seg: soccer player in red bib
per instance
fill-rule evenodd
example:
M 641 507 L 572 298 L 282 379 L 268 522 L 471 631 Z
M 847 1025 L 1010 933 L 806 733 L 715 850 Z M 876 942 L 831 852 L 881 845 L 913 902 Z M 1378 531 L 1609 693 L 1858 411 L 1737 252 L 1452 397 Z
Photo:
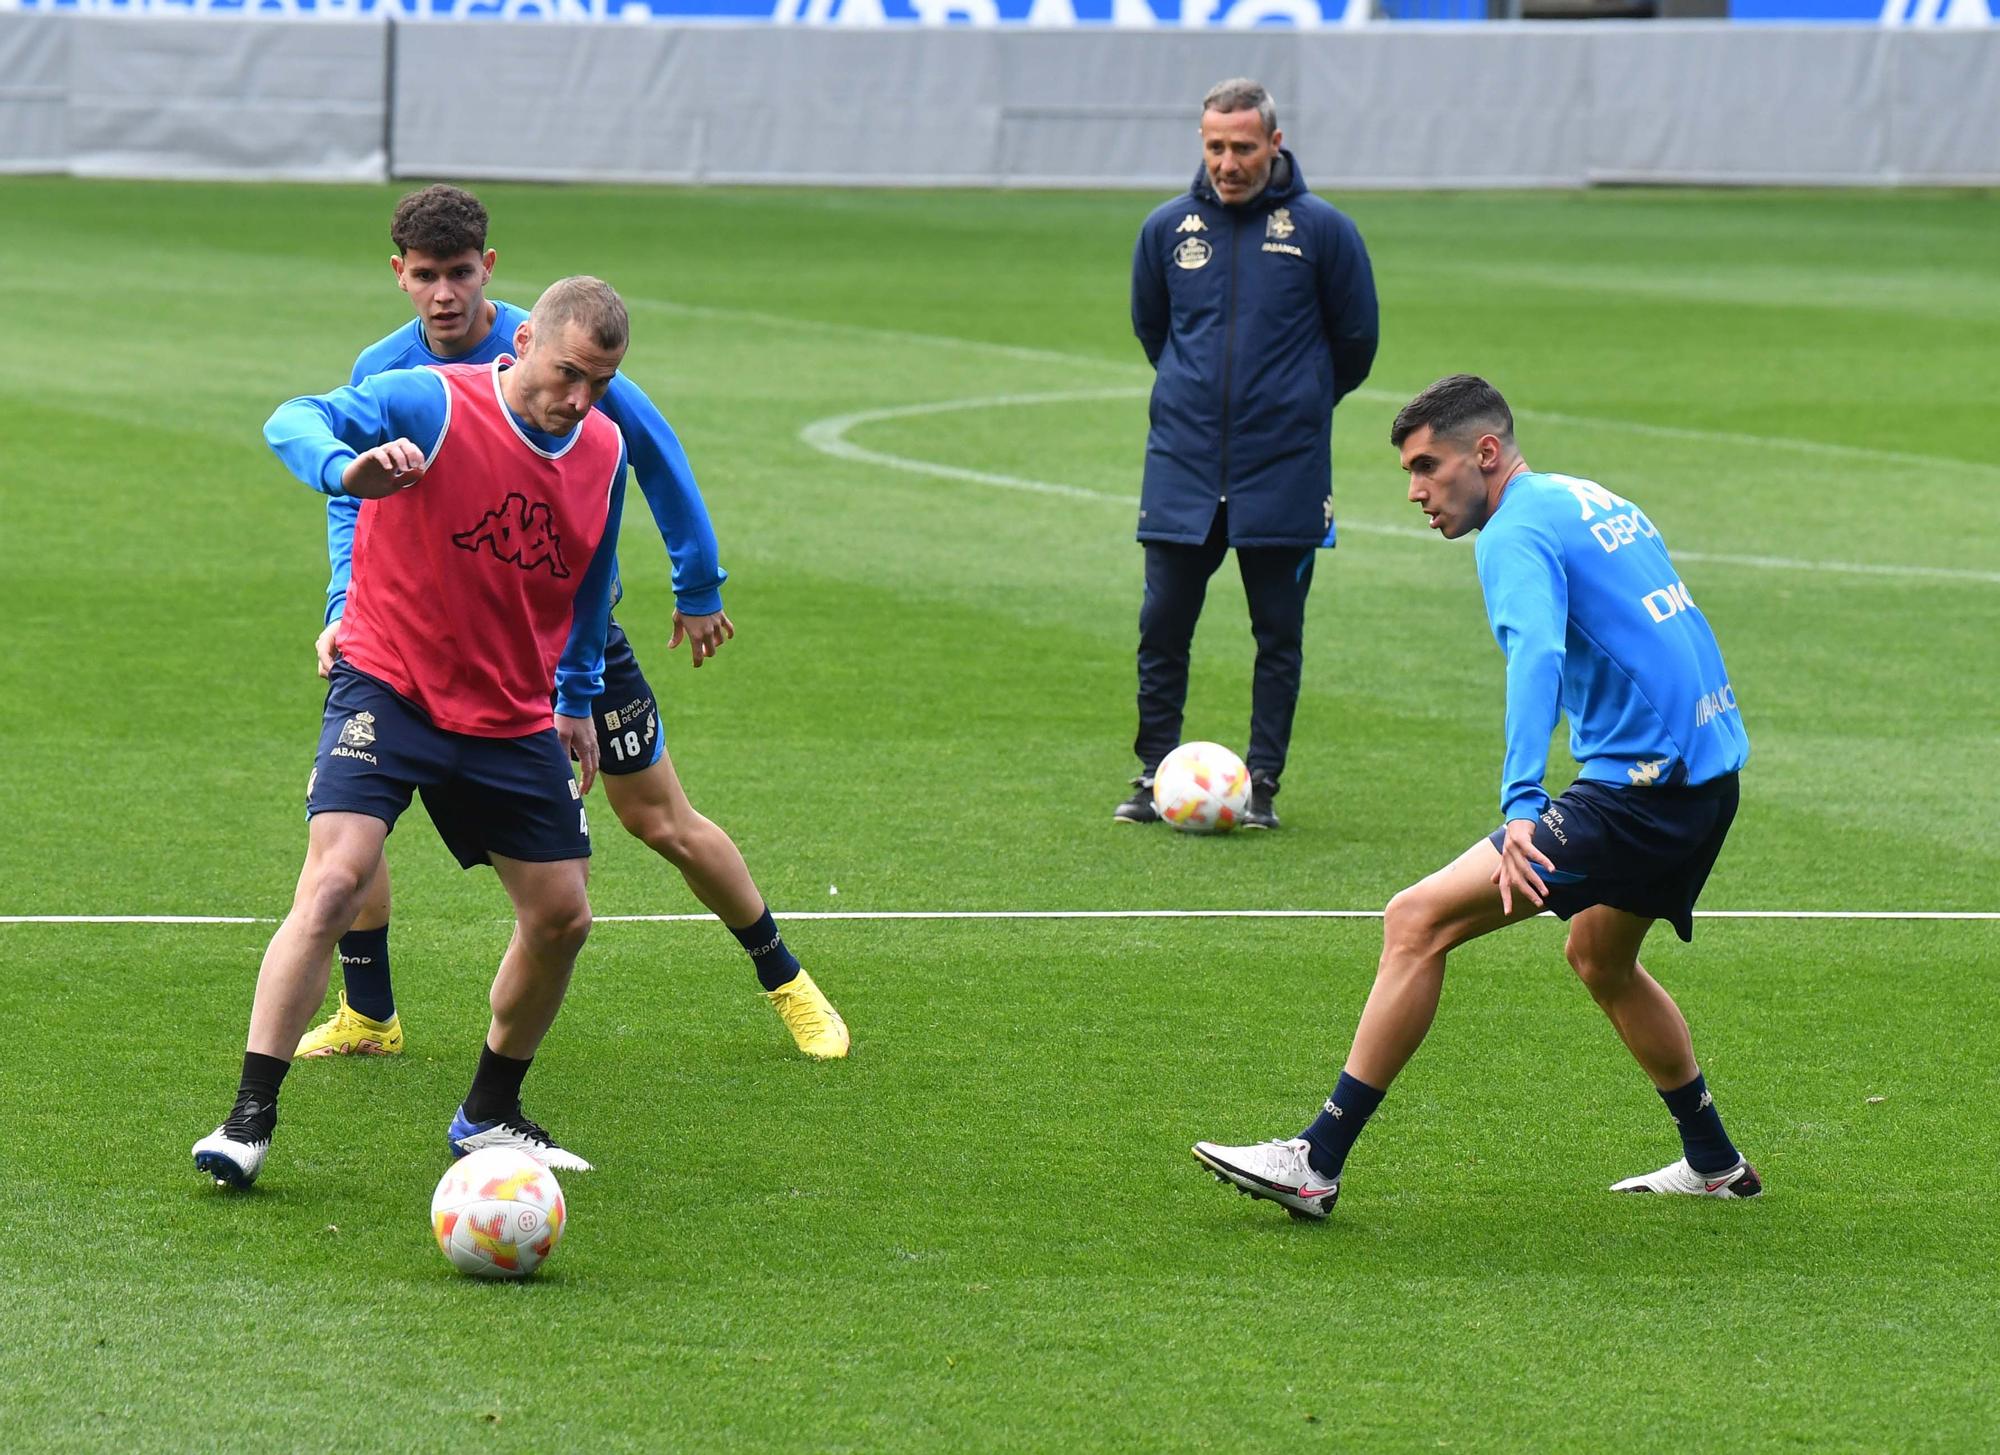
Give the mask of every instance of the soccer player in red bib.
M 576 277 L 551 285 L 514 336 L 519 359 L 385 372 L 329 395 L 290 400 L 267 421 L 265 437 L 294 474 L 321 491 L 361 497 L 340 662 L 332 670 L 316 763 L 307 790 L 309 846 L 292 908 L 269 944 L 260 970 L 237 1098 L 225 1123 L 193 1146 L 194 1164 L 223 1184 L 243 1188 L 258 1177 L 277 1121 L 277 1095 L 302 1031 L 325 994 L 334 944 L 350 924 L 390 831 L 415 792 L 462 867 L 491 863 L 514 905 L 517 925 L 491 990 L 492 1019 L 471 1088 L 447 1133 L 452 1155 L 509 1145 L 561 1171 L 590 1169 L 521 1110 L 522 1079 L 559 1009 L 591 920 L 585 883 L 589 842 L 582 800 L 599 768 L 592 704 L 599 693 L 627 461 L 619 428 L 595 408 L 626 353 L 630 325 L 617 293 L 597 278 Z M 549 683 L 562 683 L 552 712 Z

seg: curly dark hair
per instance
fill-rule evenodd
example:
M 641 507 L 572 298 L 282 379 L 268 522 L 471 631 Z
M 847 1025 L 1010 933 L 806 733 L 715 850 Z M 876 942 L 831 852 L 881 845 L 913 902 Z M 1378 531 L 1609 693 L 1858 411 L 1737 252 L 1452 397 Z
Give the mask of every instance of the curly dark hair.
M 489 218 L 486 209 L 469 191 L 447 184 L 434 184 L 402 197 L 392 219 L 391 237 L 401 255 L 415 249 L 439 258 L 453 257 L 468 250 L 484 252 Z

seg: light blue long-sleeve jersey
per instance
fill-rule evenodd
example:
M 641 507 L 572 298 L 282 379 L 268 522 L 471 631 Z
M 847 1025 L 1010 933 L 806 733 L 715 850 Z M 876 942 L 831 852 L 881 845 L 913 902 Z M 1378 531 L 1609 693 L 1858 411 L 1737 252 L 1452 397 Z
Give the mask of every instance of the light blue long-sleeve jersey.
M 328 395 L 298 397 L 278 407 L 264 427 L 265 439 L 290 472 L 303 483 L 353 507 L 341 564 L 343 607 L 355 519 L 361 502 L 343 493 L 341 480 L 348 463 L 365 450 L 404 437 L 423 451 L 427 461 L 436 454 L 448 421 L 447 385 L 431 368 L 416 368 L 374 373 Z M 623 506 L 627 451 L 621 446 L 604 534 L 578 587 L 570 630 L 556 672 L 558 714 L 587 718 L 602 689 L 604 649 L 616 579 L 616 547 Z M 559 453 L 568 437 L 540 432 L 516 414 L 513 421 L 540 451 Z
M 721 586 L 728 576 L 720 565 L 716 537 L 686 454 L 671 427 L 643 391 L 620 373 L 598 405 L 619 427 L 626 441 L 630 465 L 669 551 L 677 606 L 684 615 L 707 615 L 722 610 Z M 512 351 L 516 330 L 530 315 L 515 305 L 493 300 L 497 314 L 485 339 L 473 351 L 448 359 L 431 352 L 418 319 L 414 319 L 361 352 L 353 368 L 350 386 L 383 371 L 435 364 L 485 363 Z M 330 579 L 323 623 L 331 623 L 342 614 L 351 568 L 352 543 L 359 503 L 338 495 L 327 502 L 327 526 Z
M 1525 473 L 1512 479 L 1476 541 L 1475 558 L 1493 633 L 1506 657 L 1505 753 L 1500 800 L 1506 819 L 1535 818 L 1550 800 L 1543 786 L 1549 743 L 1560 712 L 1568 717 L 1580 779 L 1628 787 L 1701 784 L 1735 771 L 1748 759 L 1748 739 L 1715 636 L 1676 572 L 1656 528 L 1638 507 L 1593 482 L 1560 474 Z

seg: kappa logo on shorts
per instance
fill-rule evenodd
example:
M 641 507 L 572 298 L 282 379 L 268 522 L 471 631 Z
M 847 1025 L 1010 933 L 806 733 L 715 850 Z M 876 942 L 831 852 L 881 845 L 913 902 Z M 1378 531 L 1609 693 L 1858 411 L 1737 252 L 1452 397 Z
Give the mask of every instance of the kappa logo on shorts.
M 1670 759 L 1660 759 L 1639 761 L 1628 772 L 1628 777 L 1634 786 L 1653 786 L 1658 780 Z
M 374 726 L 375 719 L 372 713 L 364 711 L 352 715 L 341 729 L 339 741 L 342 745 L 352 748 L 364 748 L 373 743 L 377 737 Z
M 561 557 L 559 535 L 554 531 L 551 507 L 542 501 L 531 505 L 520 492 L 510 492 L 500 506 L 488 512 L 474 527 L 451 538 L 458 547 L 476 552 L 483 547 L 500 560 L 532 571 L 546 564 L 556 579 L 567 579 L 570 574 Z

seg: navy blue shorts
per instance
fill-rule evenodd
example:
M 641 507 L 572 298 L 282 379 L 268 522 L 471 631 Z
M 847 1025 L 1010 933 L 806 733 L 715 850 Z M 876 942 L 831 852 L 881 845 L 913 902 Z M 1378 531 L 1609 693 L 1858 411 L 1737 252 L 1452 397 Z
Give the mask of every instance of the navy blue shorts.
M 523 861 L 544 862 L 589 857 L 590 847 L 583 806 L 567 753 L 553 729 L 518 738 L 492 739 L 439 730 L 423 711 L 383 683 L 341 662 L 331 674 L 315 767 L 307 789 L 307 813 L 352 812 L 378 817 L 392 828 L 417 791 L 442 840 L 465 869 L 489 862 L 492 854 Z
M 1739 804 L 1738 776 L 1733 773 L 1698 786 L 1621 789 L 1597 782 L 1576 781 L 1546 808 L 1535 823 L 1534 843 L 1556 866 L 1555 872 L 1540 871 L 1548 889 L 1546 907 L 1565 921 L 1582 909 L 1601 904 L 1647 918 L 1667 920 L 1684 942 L 1692 939 L 1692 911 L 1718 856 Z M 1500 850 L 1505 838 L 1504 826 L 1488 839 Z
M 600 771 L 607 775 L 624 775 L 642 772 L 658 761 L 664 749 L 655 696 L 637 661 L 627 636 L 614 620 L 609 625 L 606 642 L 603 689 L 593 714 L 600 748 Z

